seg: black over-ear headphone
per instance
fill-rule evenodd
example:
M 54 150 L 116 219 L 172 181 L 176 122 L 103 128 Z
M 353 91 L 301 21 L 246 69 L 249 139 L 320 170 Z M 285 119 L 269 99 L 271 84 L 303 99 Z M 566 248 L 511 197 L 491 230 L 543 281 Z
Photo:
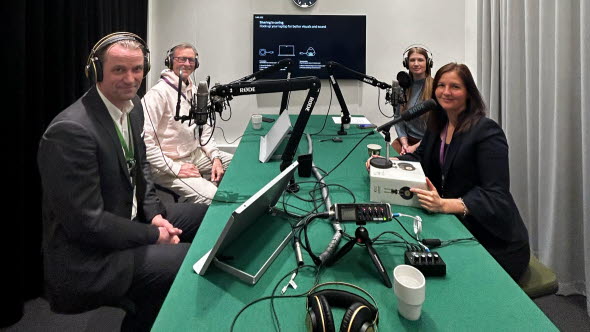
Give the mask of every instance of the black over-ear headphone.
M 374 298 L 367 292 L 361 288 L 351 284 L 339 282 L 329 282 L 318 285 L 311 289 L 307 296 L 307 315 L 306 322 L 307 330 L 311 332 L 326 332 L 335 331 L 335 327 L 331 307 L 334 306 L 347 309 L 342 321 L 340 327 L 340 331 L 349 332 L 371 332 L 375 331 L 378 320 L 378 311 Z M 375 305 L 372 304 L 364 298 L 356 294 L 341 290 L 331 289 L 327 289 L 314 292 L 315 289 L 329 284 L 338 285 L 343 285 L 351 287 L 361 291 L 371 298 Z
M 135 34 L 127 32 L 115 32 L 104 37 L 97 42 L 92 49 L 88 57 L 87 63 L 85 70 L 86 77 L 95 82 L 101 82 L 103 78 L 103 66 L 101 61 L 97 56 L 102 50 L 116 42 L 124 40 L 134 40 L 141 44 L 144 57 L 144 68 L 143 73 L 145 78 L 150 69 L 150 53 L 144 40 Z
M 177 47 L 182 46 L 187 46 L 187 48 L 192 48 L 195 53 L 195 69 L 199 68 L 199 64 L 198 53 L 195 47 L 190 44 L 186 43 L 182 43 L 175 46 L 168 50 L 165 58 L 164 63 L 166 67 L 172 70 L 173 68 L 173 63 L 174 51 Z
M 420 48 L 425 50 L 427 54 L 426 65 L 427 65 L 427 69 L 431 69 L 433 66 L 433 58 L 432 54 L 426 46 L 421 44 L 412 44 L 406 48 L 402 56 L 404 58 L 403 59 L 402 63 L 405 68 L 409 70 L 409 58 L 408 54 L 411 49 L 414 48 Z

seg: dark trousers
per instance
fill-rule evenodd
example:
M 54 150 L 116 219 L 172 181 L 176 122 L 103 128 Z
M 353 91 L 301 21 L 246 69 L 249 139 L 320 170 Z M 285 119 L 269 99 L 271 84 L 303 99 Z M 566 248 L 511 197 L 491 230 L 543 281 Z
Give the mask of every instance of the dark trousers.
M 208 207 L 203 204 L 180 203 L 167 206 L 167 214 L 166 219 L 175 226 L 183 230 L 180 237 L 181 243 L 177 244 L 157 244 L 144 246 L 132 249 L 134 260 L 134 270 L 133 281 L 125 297 L 133 304 L 128 309 L 121 327 L 121 331 L 150 331 L 162 304 L 179 269 Z

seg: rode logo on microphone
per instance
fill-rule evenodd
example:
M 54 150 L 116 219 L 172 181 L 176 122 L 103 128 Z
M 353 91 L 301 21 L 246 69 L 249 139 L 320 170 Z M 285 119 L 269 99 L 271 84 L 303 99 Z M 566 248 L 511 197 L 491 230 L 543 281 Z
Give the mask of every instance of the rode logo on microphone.
M 313 98 L 315 97 L 310 97 L 310 99 L 307 104 L 305 110 L 306 112 L 310 112 L 312 106 L 315 99 Z
M 363 82 L 364 80 L 365 82 L 370 84 L 371 82 L 372 84 L 372 80 L 368 78 L 363 78 Z
M 241 93 L 254 93 L 255 91 L 255 87 L 242 87 L 244 88 L 240 88 L 239 91 Z

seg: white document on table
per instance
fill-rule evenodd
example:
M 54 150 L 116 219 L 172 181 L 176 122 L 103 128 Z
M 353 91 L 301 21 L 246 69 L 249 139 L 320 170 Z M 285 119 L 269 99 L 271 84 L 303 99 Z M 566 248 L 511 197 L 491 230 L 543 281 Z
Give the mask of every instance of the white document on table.
M 351 117 L 351 121 L 350 123 L 351 125 L 364 124 L 371 124 L 371 122 L 365 117 Z M 332 118 L 335 124 L 341 124 L 341 117 L 337 116 L 339 117 L 334 116 Z

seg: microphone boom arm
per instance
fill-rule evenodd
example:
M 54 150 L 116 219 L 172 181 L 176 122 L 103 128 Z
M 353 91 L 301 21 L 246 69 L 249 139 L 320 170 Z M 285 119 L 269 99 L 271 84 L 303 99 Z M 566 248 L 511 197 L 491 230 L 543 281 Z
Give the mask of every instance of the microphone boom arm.
M 287 73 L 287 79 L 291 79 L 291 73 L 294 63 L 292 59 L 288 58 L 279 61 L 276 63 L 266 68 L 252 74 L 246 76 L 234 81 L 229 83 L 230 84 L 238 83 L 239 82 L 254 81 L 265 76 L 276 72 L 285 69 Z M 279 113 L 280 115 L 287 108 L 289 93 L 289 91 L 283 91 Z
M 237 81 L 224 85 L 217 85 L 210 89 L 210 96 L 217 96 L 224 99 L 236 96 L 245 95 L 295 91 L 302 90 L 309 90 L 298 117 L 286 147 L 282 155 L 281 171 L 287 168 L 293 161 L 299 143 L 316 102 L 320 91 L 321 85 L 320 79 L 314 76 L 308 77 L 300 77 L 289 79 L 266 80 L 244 81 Z
M 336 79 L 334 76 L 335 67 L 345 71 L 355 79 L 360 81 L 382 89 L 390 89 L 393 87 L 386 83 L 380 81 L 373 77 L 353 70 L 339 63 L 332 61 L 328 61 L 325 66 L 329 75 L 329 81 L 334 90 L 341 108 L 341 128 L 338 132 L 339 135 L 345 135 L 347 134 L 344 128 L 344 124 L 350 124 L 350 113 L 348 109 L 340 88 Z

